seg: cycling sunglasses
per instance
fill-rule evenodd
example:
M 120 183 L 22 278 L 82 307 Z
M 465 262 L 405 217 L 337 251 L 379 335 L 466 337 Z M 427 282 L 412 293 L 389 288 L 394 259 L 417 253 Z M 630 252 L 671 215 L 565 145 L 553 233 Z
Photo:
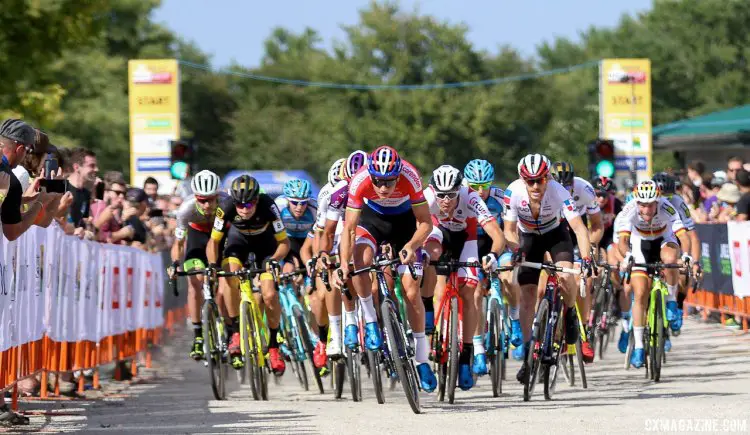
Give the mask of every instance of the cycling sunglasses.
M 387 187 L 389 188 L 395 186 L 398 180 L 398 177 L 394 178 L 379 178 L 371 177 L 371 180 L 374 186 L 379 187 Z
M 236 208 L 245 209 L 250 209 L 254 207 L 257 203 L 257 199 L 256 201 L 253 201 L 245 203 L 237 203 L 235 204 Z
M 293 200 L 295 199 L 288 199 L 288 201 L 292 206 L 296 206 L 305 205 L 307 204 L 309 200 L 307 199 Z
M 436 193 L 436 197 L 439 199 L 450 199 L 450 200 L 454 199 L 458 196 L 459 192 L 455 191 L 453 192 L 442 192 Z
M 542 185 L 546 184 L 548 178 L 544 177 L 540 177 L 541 178 L 530 179 L 526 179 L 525 182 L 528 186 L 538 185 L 536 184 Z
M 216 199 L 216 196 L 197 196 L 196 194 L 195 198 L 197 202 L 202 203 L 207 203 L 211 202 Z
M 484 190 L 488 190 L 491 186 L 492 182 L 486 182 L 488 183 L 483 183 L 479 184 L 469 183 L 469 187 L 474 190 L 480 190 L 480 189 Z
M 596 196 L 600 198 L 604 198 L 608 197 L 608 193 L 607 192 L 597 191 L 596 194 Z

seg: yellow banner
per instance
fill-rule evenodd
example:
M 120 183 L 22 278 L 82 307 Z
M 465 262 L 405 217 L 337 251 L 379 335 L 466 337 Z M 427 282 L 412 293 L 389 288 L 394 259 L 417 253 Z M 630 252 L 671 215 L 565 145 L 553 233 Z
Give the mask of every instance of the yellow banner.
M 652 133 L 650 59 L 607 59 L 600 62 L 600 137 L 610 139 L 614 142 L 616 153 L 615 165 L 617 178 L 629 177 L 632 166 L 636 167 L 639 180 L 650 178 L 652 171 Z
M 130 161 L 131 185 L 142 186 L 145 179 L 150 176 L 158 179 L 160 192 L 168 193 L 172 190 L 174 183 L 169 173 L 170 159 L 170 140 L 178 139 L 180 135 L 180 86 L 178 61 L 172 59 L 160 60 L 130 60 L 128 66 L 130 130 Z

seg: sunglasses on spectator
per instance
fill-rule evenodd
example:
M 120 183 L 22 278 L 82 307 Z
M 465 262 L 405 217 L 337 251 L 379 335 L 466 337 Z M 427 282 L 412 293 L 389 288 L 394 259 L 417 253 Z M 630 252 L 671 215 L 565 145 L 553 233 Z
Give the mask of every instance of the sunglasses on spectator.
M 296 206 L 305 205 L 307 204 L 309 200 L 307 199 L 288 199 L 288 201 L 292 206 Z
M 197 196 L 196 194 L 195 198 L 197 202 L 205 204 L 211 202 L 216 199 L 216 196 Z
M 479 184 L 469 183 L 469 187 L 474 190 L 486 190 L 490 188 L 492 183 L 493 182 L 486 182 L 488 183 L 483 183 Z
M 456 190 L 452 192 L 442 192 L 436 193 L 436 197 L 439 199 L 451 199 L 449 200 L 455 199 L 458 195 L 459 194 Z
M 120 190 L 110 189 L 109 191 L 113 193 L 117 196 L 123 197 L 126 195 L 126 191 L 122 190 Z
M 4 138 L 11 141 L 17 146 L 23 146 L 25 150 L 26 153 L 33 153 L 34 150 L 32 145 L 25 144 L 10 138 Z
M 547 180 L 547 178 L 546 177 L 542 177 L 540 178 L 530 179 L 526 179 L 525 182 L 528 186 L 538 185 L 542 185 L 546 184 Z
M 256 205 L 257 201 L 251 201 L 251 202 L 235 204 L 236 208 L 243 209 L 250 209 L 254 207 Z
M 398 178 L 379 178 L 371 177 L 372 183 L 377 187 L 387 187 L 389 188 L 395 186 L 398 180 Z

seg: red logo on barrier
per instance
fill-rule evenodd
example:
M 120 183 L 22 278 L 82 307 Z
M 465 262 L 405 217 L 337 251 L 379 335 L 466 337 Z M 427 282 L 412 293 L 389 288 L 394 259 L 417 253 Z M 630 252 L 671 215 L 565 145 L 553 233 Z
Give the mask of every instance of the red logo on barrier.
M 145 294 L 144 299 L 144 307 L 148 307 L 150 302 L 151 292 L 152 289 L 151 286 L 152 285 L 151 278 L 152 273 L 150 271 L 146 271 L 145 274 L 145 286 L 144 290 Z
M 133 304 L 133 293 L 134 289 L 133 270 L 132 266 L 127 268 L 126 283 L 126 308 L 132 308 Z
M 740 243 L 739 241 L 733 241 L 732 248 L 732 252 L 734 256 L 735 262 L 734 272 L 737 277 L 741 279 L 742 275 Z M 750 241 L 747 242 L 750 243 Z
M 114 267 L 113 270 L 112 293 L 112 309 L 120 309 L 120 286 L 119 275 L 120 271 L 119 267 Z

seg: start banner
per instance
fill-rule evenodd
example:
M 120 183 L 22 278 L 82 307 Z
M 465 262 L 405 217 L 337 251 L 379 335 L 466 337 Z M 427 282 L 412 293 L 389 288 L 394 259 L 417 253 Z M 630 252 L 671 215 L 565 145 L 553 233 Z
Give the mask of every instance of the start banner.
M 3 239 L 0 253 L 0 351 L 41 339 L 45 334 L 56 342 L 97 341 L 109 336 L 139 329 L 151 329 L 162 326 L 164 319 L 162 304 L 165 279 L 162 256 L 126 247 L 81 240 L 65 234 L 55 223 L 48 228 L 33 227 L 12 243 Z

